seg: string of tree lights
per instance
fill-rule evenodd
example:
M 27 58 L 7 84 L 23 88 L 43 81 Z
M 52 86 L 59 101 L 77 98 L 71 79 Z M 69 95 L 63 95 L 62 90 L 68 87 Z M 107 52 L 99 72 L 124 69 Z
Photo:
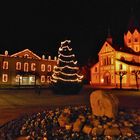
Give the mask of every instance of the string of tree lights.
M 65 85 L 65 87 L 70 86 L 74 86 L 79 84 L 82 83 L 83 77 L 83 75 L 80 75 L 79 72 L 79 67 L 77 65 L 77 61 L 74 54 L 73 55 L 72 48 L 70 47 L 70 43 L 71 41 L 70 40 L 66 40 L 62 42 L 61 41 L 61 45 L 58 51 L 58 65 L 54 67 L 53 73 L 51 79 L 52 83 L 60 87 L 63 87 L 63 90 Z

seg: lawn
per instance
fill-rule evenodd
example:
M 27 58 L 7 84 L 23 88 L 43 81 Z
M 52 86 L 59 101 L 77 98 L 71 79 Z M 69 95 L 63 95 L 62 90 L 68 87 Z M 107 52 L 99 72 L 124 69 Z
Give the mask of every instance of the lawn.
M 70 106 L 77 105 L 89 105 L 89 101 L 90 93 L 94 90 L 90 87 L 84 87 L 79 94 L 65 95 L 61 95 L 53 94 L 50 90 L 42 89 L 40 94 L 36 93 L 34 89 L 12 90 L 0 90 L 0 125 L 4 124 L 5 123 L 10 120 L 14 119 L 20 116 L 25 114 L 25 113 L 29 114 L 34 112 L 41 111 L 48 108 L 53 108 L 57 106 L 65 106 L 72 105 Z M 140 105 L 140 92 L 136 91 L 130 91 L 124 90 L 120 91 L 116 90 L 107 90 L 107 92 L 112 93 L 113 93 L 118 96 L 118 97 L 120 101 L 120 106 L 123 107 L 127 107 L 125 108 L 132 107 L 130 108 L 139 107 Z

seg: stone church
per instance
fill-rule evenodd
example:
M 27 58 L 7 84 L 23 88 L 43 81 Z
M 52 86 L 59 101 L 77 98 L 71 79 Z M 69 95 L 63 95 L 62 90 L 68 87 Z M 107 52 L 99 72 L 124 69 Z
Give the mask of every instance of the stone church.
M 92 67 L 91 68 L 91 82 L 90 80 L 91 85 L 95 86 L 96 87 L 110 87 L 114 88 L 115 87 L 119 87 L 121 82 L 121 86 L 127 88 L 131 88 L 140 87 L 140 29 L 138 24 L 136 24 L 135 20 L 132 16 L 126 33 L 124 33 L 124 46 L 117 46 L 113 44 L 112 37 L 109 35 L 101 48 L 101 49 L 98 54 L 98 59 L 99 61 Z

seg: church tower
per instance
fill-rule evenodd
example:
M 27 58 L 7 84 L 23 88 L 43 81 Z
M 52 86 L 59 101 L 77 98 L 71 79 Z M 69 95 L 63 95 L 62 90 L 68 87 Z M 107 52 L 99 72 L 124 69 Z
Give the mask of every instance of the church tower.
M 136 52 L 140 52 L 140 26 L 136 20 L 132 12 L 131 11 L 131 16 L 128 26 L 128 30 L 127 31 L 124 35 L 124 44 L 128 47 L 129 47 L 135 51 Z

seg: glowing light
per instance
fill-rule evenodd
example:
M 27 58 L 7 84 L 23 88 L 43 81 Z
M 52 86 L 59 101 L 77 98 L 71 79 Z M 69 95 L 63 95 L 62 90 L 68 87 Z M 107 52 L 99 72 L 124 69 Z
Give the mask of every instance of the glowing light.
M 101 79 L 101 83 L 104 83 L 104 79 L 102 77 Z
M 74 54 L 70 55 L 64 55 L 60 53 L 59 54 L 59 58 L 60 56 L 65 57 L 75 57 L 75 55 Z
M 61 41 L 61 45 L 65 44 L 66 42 L 70 43 L 72 41 L 70 40 L 66 40 L 62 42 Z
M 69 61 L 65 61 L 59 58 L 59 61 L 66 63 L 72 63 L 77 64 L 77 61 L 72 61 L 74 60 Z
M 66 76 L 76 76 L 81 79 L 84 77 L 77 74 L 78 73 L 68 74 L 61 71 L 55 71 L 54 69 L 54 73 L 60 73 Z
M 61 80 L 65 82 L 81 82 L 83 80 L 78 79 L 78 78 L 73 80 L 65 79 L 58 77 L 56 77 L 53 73 L 52 77 L 57 80 Z
M 54 67 L 60 69 L 61 70 L 67 68 L 74 70 L 79 70 L 79 68 L 77 67 L 73 67 L 66 65 L 63 67 Z
M 72 48 L 69 48 L 69 46 L 62 46 L 64 47 L 60 47 L 59 50 L 59 51 L 63 51 L 63 49 L 68 49 L 68 51 L 72 51 Z

